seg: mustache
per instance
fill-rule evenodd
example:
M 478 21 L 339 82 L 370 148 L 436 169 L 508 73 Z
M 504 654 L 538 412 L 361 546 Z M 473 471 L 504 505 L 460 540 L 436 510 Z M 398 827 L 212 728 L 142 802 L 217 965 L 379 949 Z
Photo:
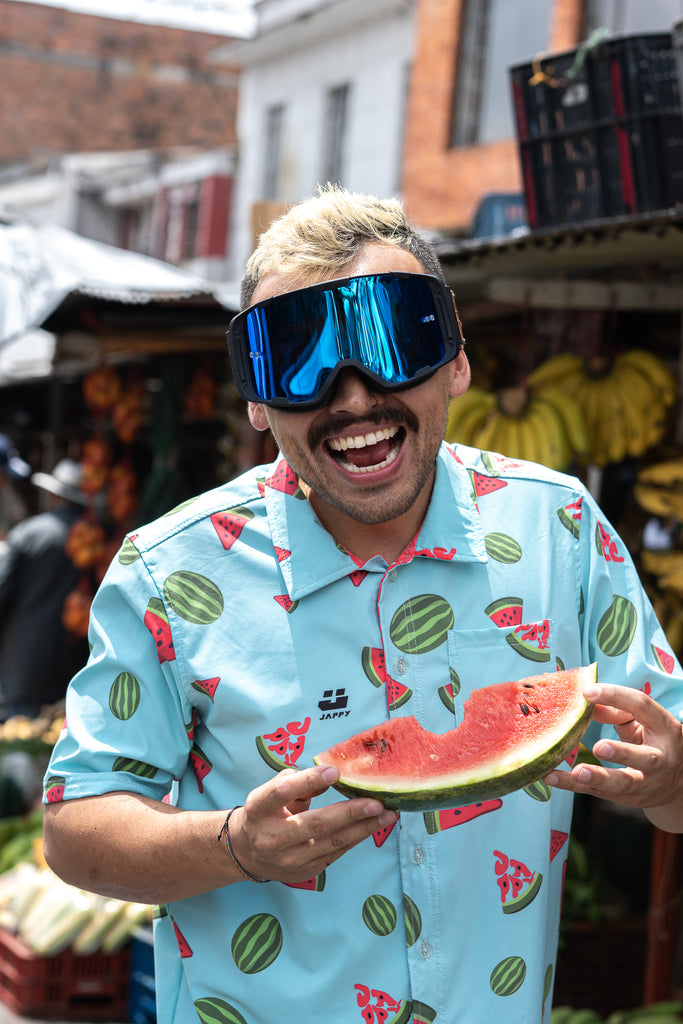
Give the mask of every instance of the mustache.
M 377 407 L 367 411 L 360 419 L 349 414 L 332 416 L 312 426 L 308 434 L 308 443 L 311 450 L 321 444 L 327 437 L 343 435 L 349 427 L 353 428 L 362 422 L 362 425 L 373 424 L 379 427 L 394 425 L 418 432 L 419 424 L 416 416 L 409 409 L 391 409 L 384 407 Z

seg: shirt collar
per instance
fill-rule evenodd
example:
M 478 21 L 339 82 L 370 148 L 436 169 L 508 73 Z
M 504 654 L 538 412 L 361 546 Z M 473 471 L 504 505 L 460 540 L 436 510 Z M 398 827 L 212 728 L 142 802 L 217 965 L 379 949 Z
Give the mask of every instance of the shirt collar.
M 387 566 L 383 558 L 377 556 L 360 565 L 335 540 L 319 521 L 311 505 L 294 485 L 281 489 L 279 482 L 289 477 L 285 460 L 281 456 L 265 482 L 264 494 L 273 543 L 278 551 L 280 566 L 290 599 L 297 600 L 345 576 L 367 571 L 384 572 Z M 418 535 L 399 561 L 407 561 L 414 557 L 426 557 L 455 562 L 485 562 L 487 558 L 483 535 L 468 470 L 455 454 L 451 446 L 443 444 L 437 459 L 434 488 L 427 514 Z

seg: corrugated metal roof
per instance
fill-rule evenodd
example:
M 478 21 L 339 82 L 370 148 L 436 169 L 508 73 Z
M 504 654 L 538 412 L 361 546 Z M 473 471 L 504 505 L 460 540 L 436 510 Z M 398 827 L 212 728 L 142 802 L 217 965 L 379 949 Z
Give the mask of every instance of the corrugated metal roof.
M 36 225 L 20 222 L 0 223 L 0 347 L 30 331 L 43 326 L 50 316 L 66 301 L 78 296 L 127 305 L 175 303 L 181 300 L 192 300 L 210 307 L 225 308 L 219 293 L 210 283 L 162 261 L 87 239 L 54 225 Z

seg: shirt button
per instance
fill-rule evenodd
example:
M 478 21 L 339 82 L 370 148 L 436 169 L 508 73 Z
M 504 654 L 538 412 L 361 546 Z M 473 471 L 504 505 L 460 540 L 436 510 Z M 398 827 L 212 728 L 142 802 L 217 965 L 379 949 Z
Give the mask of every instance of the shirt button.
M 427 940 L 423 940 L 420 944 L 419 948 L 419 952 L 421 956 L 425 959 L 429 959 L 433 952 L 433 948 Z
M 406 659 L 401 657 L 396 661 L 395 666 L 395 670 L 398 675 L 405 675 L 408 669 L 408 665 Z
M 423 864 L 426 858 L 424 851 L 420 845 L 417 845 L 414 849 L 412 853 L 412 858 L 415 864 L 419 865 Z
M 387 575 L 387 579 L 391 582 L 395 582 L 397 578 L 398 574 L 398 570 L 394 568 L 389 571 Z

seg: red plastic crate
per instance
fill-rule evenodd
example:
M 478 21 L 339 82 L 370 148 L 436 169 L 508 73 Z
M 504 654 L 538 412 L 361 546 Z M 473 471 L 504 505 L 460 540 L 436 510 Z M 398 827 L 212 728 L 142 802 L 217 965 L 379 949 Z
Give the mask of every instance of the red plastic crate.
M 109 955 L 97 952 L 90 955 L 77 955 L 68 950 L 51 957 L 36 956 L 19 938 L 0 928 L 0 999 L 16 1013 L 45 1020 L 102 1022 L 127 1020 L 130 953 L 128 945 L 118 953 Z

